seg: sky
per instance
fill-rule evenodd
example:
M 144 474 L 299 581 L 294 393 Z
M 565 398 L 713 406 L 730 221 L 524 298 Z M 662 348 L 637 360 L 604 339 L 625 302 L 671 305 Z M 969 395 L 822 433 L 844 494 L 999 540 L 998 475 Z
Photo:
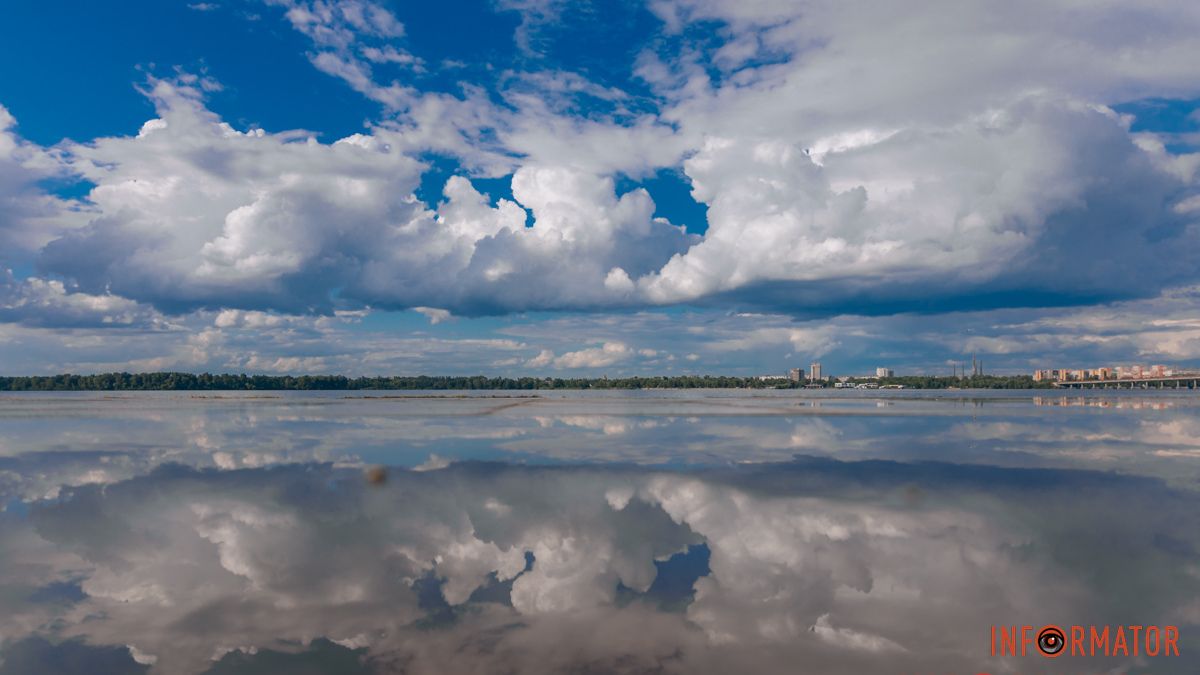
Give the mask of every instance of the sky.
M 131 0 L 116 8 L 99 3 L 11 0 L 0 22 L 0 370 L 3 374 L 167 370 L 274 373 L 547 375 L 776 374 L 820 360 L 828 373 L 950 373 L 953 363 L 981 358 L 988 373 L 1150 362 L 1200 368 L 1200 7 L 1191 2 L 928 2 L 920 4 L 758 0 L 495 0 L 406 3 L 377 0 Z

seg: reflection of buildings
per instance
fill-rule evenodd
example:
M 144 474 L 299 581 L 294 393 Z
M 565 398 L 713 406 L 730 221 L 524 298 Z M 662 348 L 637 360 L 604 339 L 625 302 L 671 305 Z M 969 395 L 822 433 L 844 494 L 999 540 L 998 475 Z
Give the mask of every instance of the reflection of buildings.
M 1040 406 L 1073 407 L 1090 407 L 1141 410 L 1162 410 L 1176 407 L 1177 402 L 1168 400 L 1138 399 L 1117 399 L 1078 397 L 1036 396 L 1033 400 L 1035 405 Z

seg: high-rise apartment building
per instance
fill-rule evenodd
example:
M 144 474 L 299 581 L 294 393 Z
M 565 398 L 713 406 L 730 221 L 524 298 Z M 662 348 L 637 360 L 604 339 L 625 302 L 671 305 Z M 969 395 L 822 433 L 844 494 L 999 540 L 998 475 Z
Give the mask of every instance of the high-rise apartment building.
M 814 381 L 819 381 L 823 379 L 822 367 L 820 363 L 814 361 L 810 366 L 810 379 Z

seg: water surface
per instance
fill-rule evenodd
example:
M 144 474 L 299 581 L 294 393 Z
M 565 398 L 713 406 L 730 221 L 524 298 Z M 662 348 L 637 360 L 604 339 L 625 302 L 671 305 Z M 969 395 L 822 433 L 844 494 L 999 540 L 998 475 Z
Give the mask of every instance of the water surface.
M 329 673 L 787 672 L 792 673 L 1195 673 L 1199 662 L 1187 650 L 1200 626 L 1200 397 L 1183 392 L 721 392 L 182 392 L 7 394 L 0 404 L 0 672 Z M 1178 659 L 991 657 L 988 630 L 995 625 L 1179 625 L 1186 653 Z M 386 480 L 367 481 L 364 469 L 387 465 Z

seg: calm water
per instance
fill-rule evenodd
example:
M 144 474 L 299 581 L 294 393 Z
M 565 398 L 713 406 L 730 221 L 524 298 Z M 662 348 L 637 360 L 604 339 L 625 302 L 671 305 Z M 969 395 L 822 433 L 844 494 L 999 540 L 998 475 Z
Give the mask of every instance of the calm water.
M 679 391 L 674 392 L 290 393 L 0 394 L 0 673 L 810 673 L 815 674 L 1200 673 L 1200 395 L 1169 392 L 789 392 Z M 991 625 L 1178 625 L 1181 657 L 1109 656 L 990 656 Z M 371 483 L 363 470 L 386 464 L 386 480 Z

